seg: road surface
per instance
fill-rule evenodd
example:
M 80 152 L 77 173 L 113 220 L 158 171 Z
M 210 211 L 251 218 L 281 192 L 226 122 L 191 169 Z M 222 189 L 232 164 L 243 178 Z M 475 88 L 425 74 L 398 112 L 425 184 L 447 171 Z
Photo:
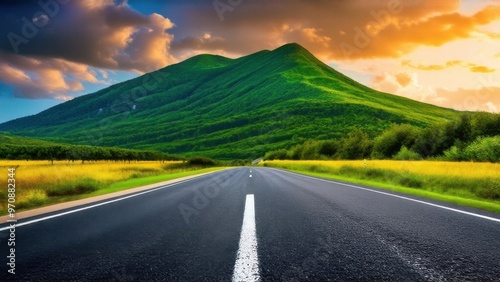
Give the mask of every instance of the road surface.
M 500 215 L 462 208 L 446 204 L 359 186 L 336 183 L 269 168 L 253 168 L 245 167 L 222 171 L 140 193 L 18 221 L 15 231 L 15 275 L 8 273 L 8 224 L 0 224 L 0 253 L 3 259 L 0 280 L 45 281 L 71 280 L 84 281 L 102 280 L 109 281 L 300 281 L 304 280 L 317 281 L 498 281 L 500 274 Z

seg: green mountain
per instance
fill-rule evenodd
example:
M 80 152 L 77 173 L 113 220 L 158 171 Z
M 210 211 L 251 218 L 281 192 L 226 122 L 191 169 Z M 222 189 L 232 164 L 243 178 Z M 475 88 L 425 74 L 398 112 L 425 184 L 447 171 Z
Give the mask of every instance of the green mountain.
M 325 139 L 343 137 L 356 126 L 374 134 L 386 128 L 392 123 L 408 123 L 421 126 L 453 118 L 457 115 L 455 111 L 376 91 L 360 84 L 327 66 L 298 44 L 288 44 L 271 51 L 261 51 L 235 60 L 213 55 L 198 55 L 182 62 L 109 87 L 92 94 L 85 95 L 51 108 L 36 115 L 18 119 L 0 124 L 0 131 L 6 131 L 19 135 L 66 143 L 124 147 L 138 149 L 154 149 L 175 154 L 202 155 L 220 158 L 253 158 L 261 156 L 267 151 L 291 146 L 307 139 Z

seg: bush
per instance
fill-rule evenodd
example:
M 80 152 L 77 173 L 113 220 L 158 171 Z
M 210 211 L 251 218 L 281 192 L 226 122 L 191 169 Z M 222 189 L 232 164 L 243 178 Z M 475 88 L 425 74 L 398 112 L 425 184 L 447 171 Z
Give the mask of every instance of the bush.
M 416 138 L 414 146 L 410 147 L 413 149 L 423 157 L 427 158 L 428 157 L 435 156 L 443 153 L 444 149 L 442 150 L 443 146 L 444 132 L 444 127 L 441 125 L 434 125 L 432 126 L 420 131 Z
M 471 123 L 472 137 L 487 136 L 493 136 L 500 135 L 500 114 L 495 114 L 483 112 L 476 112 L 471 115 Z
M 409 149 L 405 146 L 403 146 L 399 152 L 393 157 L 396 160 L 420 160 L 421 158 L 421 156 L 417 153 L 412 150 Z
M 249 162 L 244 160 L 233 160 L 228 163 L 229 166 L 244 166 L 248 164 L 249 164 Z
M 475 141 L 471 144 L 465 148 L 463 154 L 465 159 L 473 161 L 488 162 L 500 162 L 500 136 L 496 136 L 494 137 L 480 137 Z
M 206 157 L 193 157 L 188 160 L 187 163 L 190 166 L 202 166 L 206 167 L 211 166 L 216 166 L 217 164 L 218 163 L 214 160 L 210 158 Z
M 300 157 L 301 160 L 311 160 L 318 159 L 319 157 L 318 153 L 319 147 L 319 143 L 318 141 L 308 140 L 302 146 Z
M 94 179 L 90 178 L 79 179 L 74 181 L 66 182 L 61 183 L 49 188 L 46 192 L 48 196 L 64 196 L 84 194 L 93 192 L 99 190 L 103 185 L 102 183 Z
M 318 150 L 318 154 L 324 156 L 328 158 L 333 158 L 333 157 L 338 151 L 338 141 L 334 140 L 328 140 L 320 142 Z
M 287 159 L 298 160 L 299 160 L 302 154 L 303 146 L 301 145 L 297 145 L 295 146 L 294 146 L 287 151 Z
M 373 145 L 373 143 L 370 139 L 368 135 L 358 128 L 348 134 L 347 138 L 343 138 L 340 143 L 340 148 L 338 157 L 341 159 L 353 160 L 358 159 L 362 159 L 366 158 L 370 156 Z
M 390 158 L 394 156 L 403 147 L 401 146 L 411 147 L 414 145 L 417 137 L 418 131 L 415 127 L 407 124 L 395 124 L 386 130 L 374 140 L 374 145 L 372 155 L 375 158 Z
M 287 150 L 285 149 L 281 149 L 273 151 L 272 151 L 265 154 L 264 159 L 267 160 L 275 160 L 275 159 L 279 160 L 283 160 L 287 159 Z
M 447 161 L 462 161 L 464 160 L 463 151 L 461 150 L 456 146 L 452 146 L 452 147 L 444 152 L 444 159 Z

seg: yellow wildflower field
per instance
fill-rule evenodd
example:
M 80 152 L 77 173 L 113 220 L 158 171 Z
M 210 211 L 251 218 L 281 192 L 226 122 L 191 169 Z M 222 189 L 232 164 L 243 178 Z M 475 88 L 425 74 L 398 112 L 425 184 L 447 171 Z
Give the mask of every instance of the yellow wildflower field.
M 9 168 L 15 168 L 16 198 L 16 206 L 37 205 L 46 201 L 49 197 L 48 192 L 55 187 L 63 187 L 67 184 L 77 181 L 90 181 L 91 185 L 100 184 L 105 185 L 133 178 L 156 175 L 169 172 L 170 173 L 177 172 L 175 168 L 169 169 L 170 165 L 180 163 L 179 161 L 163 162 L 155 161 L 129 162 L 113 162 L 109 161 L 89 162 L 83 164 L 79 162 L 55 161 L 53 165 L 48 161 L 12 161 L 0 160 L 0 174 L 4 175 L 4 181 L 5 188 L 0 191 L 1 206 L 6 203 L 7 191 L 7 177 Z
M 454 176 L 464 178 L 500 178 L 500 163 L 485 163 L 463 162 L 451 162 L 429 161 L 406 161 L 384 160 L 366 160 L 366 168 L 369 168 L 390 170 L 398 172 L 406 172 L 419 175 L 450 176 Z M 359 168 L 365 167 L 365 161 L 361 160 L 347 161 L 343 160 L 339 161 L 307 160 L 303 161 L 287 160 L 276 160 L 274 161 L 266 161 L 265 163 L 281 166 L 295 166 L 293 165 L 304 166 L 313 165 L 337 169 L 343 166 L 349 166 Z

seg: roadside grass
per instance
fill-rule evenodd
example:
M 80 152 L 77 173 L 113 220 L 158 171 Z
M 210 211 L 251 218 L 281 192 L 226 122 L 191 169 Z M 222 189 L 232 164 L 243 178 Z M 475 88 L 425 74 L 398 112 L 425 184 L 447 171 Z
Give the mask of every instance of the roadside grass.
M 16 182 L 16 200 L 14 204 L 16 212 L 48 205 L 87 198 L 174 179 L 223 169 L 225 167 L 211 167 L 187 164 L 186 162 L 137 162 L 133 163 L 113 162 L 75 163 L 69 163 L 64 161 L 56 162 L 52 165 L 46 161 L 0 161 L 0 171 L 12 167 L 17 167 L 15 176 Z M 0 193 L 0 215 L 7 215 L 7 189 L 3 189 Z
M 92 196 L 96 196 L 115 192 L 147 185 L 161 182 L 183 177 L 190 176 L 203 173 L 216 171 L 218 170 L 225 169 L 225 167 L 212 167 L 210 168 L 197 168 L 194 170 L 189 170 L 173 173 L 159 175 L 147 177 L 140 178 L 130 179 L 123 181 L 114 183 L 107 187 L 103 189 L 97 191 L 91 194 Z
M 308 175 L 375 187 L 456 204 L 500 213 L 500 164 L 484 163 L 465 163 L 418 161 L 368 161 L 365 169 L 363 161 L 266 161 L 261 165 L 269 167 L 281 168 Z

